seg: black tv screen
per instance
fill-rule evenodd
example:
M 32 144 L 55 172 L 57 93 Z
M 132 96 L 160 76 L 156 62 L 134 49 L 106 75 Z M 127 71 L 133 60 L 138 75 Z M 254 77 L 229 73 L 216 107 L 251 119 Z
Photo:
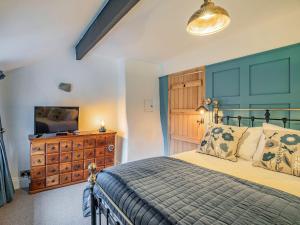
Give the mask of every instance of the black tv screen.
M 37 106 L 34 110 L 34 124 L 35 134 L 44 134 L 64 132 L 73 132 L 77 130 L 78 130 L 79 111 L 79 107 L 45 107 Z

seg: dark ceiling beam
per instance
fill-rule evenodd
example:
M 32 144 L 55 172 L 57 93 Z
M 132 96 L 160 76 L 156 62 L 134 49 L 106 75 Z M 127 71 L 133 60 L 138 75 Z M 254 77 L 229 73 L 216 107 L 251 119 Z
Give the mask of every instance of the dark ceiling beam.
M 109 0 L 105 6 L 90 26 L 87 31 L 79 42 L 75 47 L 76 51 L 76 59 L 81 60 L 100 40 L 120 21 L 122 17 L 126 15 L 140 0 Z

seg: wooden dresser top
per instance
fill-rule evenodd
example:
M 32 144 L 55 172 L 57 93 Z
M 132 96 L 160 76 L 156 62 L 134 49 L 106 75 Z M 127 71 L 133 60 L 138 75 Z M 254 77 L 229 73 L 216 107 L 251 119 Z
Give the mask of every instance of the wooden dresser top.
M 60 136 L 56 136 L 56 134 L 45 134 L 42 136 L 38 138 L 37 139 L 37 135 L 29 135 L 29 140 L 32 141 L 39 141 L 53 139 L 66 139 L 80 137 L 102 135 L 116 134 L 118 132 L 114 131 L 108 131 L 104 132 L 94 131 L 83 131 L 76 134 L 71 134 L 71 133 L 67 135 Z

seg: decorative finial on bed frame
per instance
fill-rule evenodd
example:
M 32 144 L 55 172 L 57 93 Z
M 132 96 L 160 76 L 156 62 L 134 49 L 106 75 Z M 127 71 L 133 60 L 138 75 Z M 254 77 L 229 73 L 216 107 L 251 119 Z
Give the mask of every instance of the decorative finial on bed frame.
M 96 225 L 96 200 L 94 194 L 94 187 L 96 183 L 96 169 L 97 171 L 96 165 L 95 163 L 91 163 L 88 167 L 88 170 L 90 175 L 88 179 L 89 185 L 90 183 L 90 198 L 91 216 L 91 223 L 92 225 Z
M 88 168 L 90 176 L 89 176 L 88 180 L 90 184 L 90 185 L 94 186 L 96 181 L 96 164 L 94 163 L 90 163 L 92 164 L 89 164 Z

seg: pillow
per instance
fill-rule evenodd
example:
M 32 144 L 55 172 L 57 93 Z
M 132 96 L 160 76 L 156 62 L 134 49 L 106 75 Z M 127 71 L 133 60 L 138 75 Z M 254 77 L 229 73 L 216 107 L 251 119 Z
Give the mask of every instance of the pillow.
M 253 163 L 254 166 L 258 166 L 266 169 L 283 173 L 289 174 L 300 177 L 300 132 L 298 131 L 287 129 L 280 130 L 264 129 L 265 139 L 265 145 L 262 156 L 261 156 L 260 160 Z
M 258 161 L 260 160 L 263 153 L 264 148 L 265 144 L 265 136 L 263 132 L 262 134 L 258 144 L 257 149 L 254 155 L 253 154 L 253 159 L 254 161 Z M 263 123 L 263 130 L 268 129 L 272 130 L 276 130 L 280 131 L 281 130 L 285 130 L 285 128 L 275 125 L 267 123 Z
M 238 149 L 238 156 L 243 159 L 250 161 L 252 160 L 253 156 L 257 150 L 258 144 L 262 135 L 263 131 L 263 128 L 261 127 L 250 127 L 252 128 L 248 128 L 246 132 L 243 135 L 239 142 Z
M 247 127 L 240 127 L 217 124 L 213 124 L 215 125 L 210 126 L 207 131 L 203 139 L 197 152 L 214 156 L 232 161 L 237 161 L 237 157 L 236 154 L 239 141 L 243 134 L 247 129 Z

